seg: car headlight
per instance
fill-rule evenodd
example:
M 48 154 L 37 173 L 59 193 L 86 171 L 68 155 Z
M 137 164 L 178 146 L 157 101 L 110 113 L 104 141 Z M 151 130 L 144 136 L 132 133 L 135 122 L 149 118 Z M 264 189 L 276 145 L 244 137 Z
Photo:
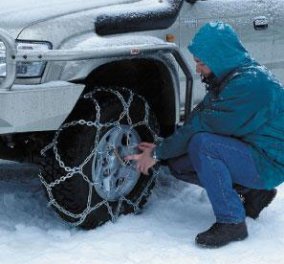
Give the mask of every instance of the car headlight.
M 43 73 L 44 69 L 46 65 L 46 62 L 18 62 L 17 65 L 17 77 L 20 78 L 29 78 L 40 77 Z M 48 42 L 39 42 L 21 41 L 17 41 L 16 43 L 18 51 L 19 50 L 43 51 L 46 50 L 51 49 L 51 44 Z M 3 43 L 4 42 L 0 42 L 0 77 L 4 77 L 6 74 L 5 51 L 5 47 Z

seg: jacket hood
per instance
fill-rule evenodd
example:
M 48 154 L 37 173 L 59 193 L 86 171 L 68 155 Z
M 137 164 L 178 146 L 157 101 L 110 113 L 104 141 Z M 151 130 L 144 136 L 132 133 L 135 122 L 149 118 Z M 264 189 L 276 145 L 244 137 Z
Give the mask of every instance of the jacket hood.
M 239 67 L 252 61 L 247 51 L 242 44 L 233 28 L 229 25 L 222 22 L 212 22 L 204 25 L 200 29 L 196 34 L 192 41 L 188 47 L 189 51 L 196 57 L 206 64 L 215 75 L 220 78 L 228 73 L 234 69 Z

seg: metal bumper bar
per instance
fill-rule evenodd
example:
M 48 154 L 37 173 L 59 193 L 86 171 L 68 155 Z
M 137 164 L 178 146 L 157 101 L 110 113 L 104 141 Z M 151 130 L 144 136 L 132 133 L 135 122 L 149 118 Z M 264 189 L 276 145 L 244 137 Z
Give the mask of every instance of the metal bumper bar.
M 191 108 L 192 86 L 192 77 L 189 64 L 187 62 L 177 46 L 172 43 L 154 44 L 130 45 L 121 47 L 117 46 L 105 48 L 100 48 L 81 50 L 72 49 L 40 51 L 18 51 L 16 48 L 15 40 L 6 32 L 0 29 L 0 39 L 4 44 L 6 48 L 6 71 L 7 73 L 0 85 L 0 89 L 5 89 L 10 90 L 16 78 L 16 63 L 19 62 L 52 61 L 69 61 L 91 59 L 95 59 L 126 56 L 137 57 L 143 55 L 147 55 L 159 52 L 172 54 L 178 64 L 186 77 L 187 82 L 186 93 L 186 102 L 187 108 L 186 116 Z

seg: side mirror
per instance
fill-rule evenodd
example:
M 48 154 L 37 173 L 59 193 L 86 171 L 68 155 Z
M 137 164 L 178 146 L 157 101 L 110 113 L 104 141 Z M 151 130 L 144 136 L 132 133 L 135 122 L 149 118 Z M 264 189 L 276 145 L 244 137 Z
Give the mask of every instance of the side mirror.
M 193 4 L 197 2 L 199 0 L 184 0 L 187 2 L 191 4 Z
M 152 30 L 165 29 L 170 27 L 175 21 L 183 4 L 183 0 L 165 0 L 164 3 L 165 8 L 161 8 L 158 12 L 154 10 L 150 3 L 146 6 L 142 6 L 133 11 L 127 9 L 123 12 L 120 11 L 116 12 L 109 11 L 104 14 L 103 13 L 96 17 L 94 22 L 95 26 L 95 30 L 98 35 L 104 36 L 112 34 L 117 34 L 133 32 Z

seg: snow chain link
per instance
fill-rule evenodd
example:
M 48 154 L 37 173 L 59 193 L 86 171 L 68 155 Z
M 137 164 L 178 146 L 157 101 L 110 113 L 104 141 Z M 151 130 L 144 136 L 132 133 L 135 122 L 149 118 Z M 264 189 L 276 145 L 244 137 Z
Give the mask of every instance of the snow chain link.
M 134 201 L 132 201 L 123 196 L 118 199 L 116 208 L 112 208 L 112 207 L 107 200 L 103 200 L 99 203 L 92 207 L 91 204 L 93 188 L 96 183 L 92 182 L 83 172 L 83 167 L 93 158 L 95 154 L 104 155 L 109 155 L 107 150 L 103 153 L 97 153 L 96 148 L 99 142 L 100 137 L 100 133 L 103 128 L 114 127 L 118 127 L 122 124 L 120 122 L 125 116 L 131 131 L 135 127 L 143 125 L 147 127 L 152 135 L 155 143 L 161 140 L 150 126 L 149 121 L 149 112 L 150 108 L 144 97 L 134 94 L 144 102 L 145 108 L 145 115 L 143 120 L 133 124 L 129 112 L 134 95 L 133 91 L 124 88 L 114 89 L 108 89 L 97 87 L 93 91 L 84 95 L 84 99 L 91 99 L 95 105 L 96 113 L 96 120 L 94 121 L 78 120 L 63 124 L 55 134 L 53 141 L 40 151 L 43 157 L 48 150 L 52 149 L 59 166 L 67 173 L 49 184 L 46 182 L 40 171 L 39 177 L 46 189 L 49 199 L 48 206 L 53 206 L 63 214 L 79 220 L 70 224 L 77 226 L 83 223 L 88 215 L 102 206 L 106 206 L 112 222 L 116 221 L 119 215 L 122 204 L 124 202 L 133 207 L 134 213 L 139 212 L 139 205 L 144 197 L 148 196 L 150 191 L 150 187 L 157 177 L 160 172 L 160 168 L 156 167 L 152 169 L 152 174 L 151 178 L 138 198 Z M 59 153 L 57 146 L 60 133 L 64 130 L 71 127 L 78 126 L 84 126 L 93 127 L 97 129 L 94 148 L 86 159 L 77 167 L 73 168 L 66 166 Z M 89 191 L 86 209 L 81 214 L 75 214 L 67 210 L 60 205 L 53 196 L 52 189 L 56 186 L 63 183 L 68 179 L 74 177 L 75 173 L 77 178 L 79 173 L 89 185 Z M 122 103 L 123 109 L 117 121 L 102 123 L 100 122 L 101 114 L 101 108 L 94 95 L 99 92 L 106 92 L 116 96 L 120 101 Z M 121 91 L 129 93 L 129 97 L 127 101 L 120 92 Z M 124 166 L 135 166 L 130 162 L 124 162 Z

